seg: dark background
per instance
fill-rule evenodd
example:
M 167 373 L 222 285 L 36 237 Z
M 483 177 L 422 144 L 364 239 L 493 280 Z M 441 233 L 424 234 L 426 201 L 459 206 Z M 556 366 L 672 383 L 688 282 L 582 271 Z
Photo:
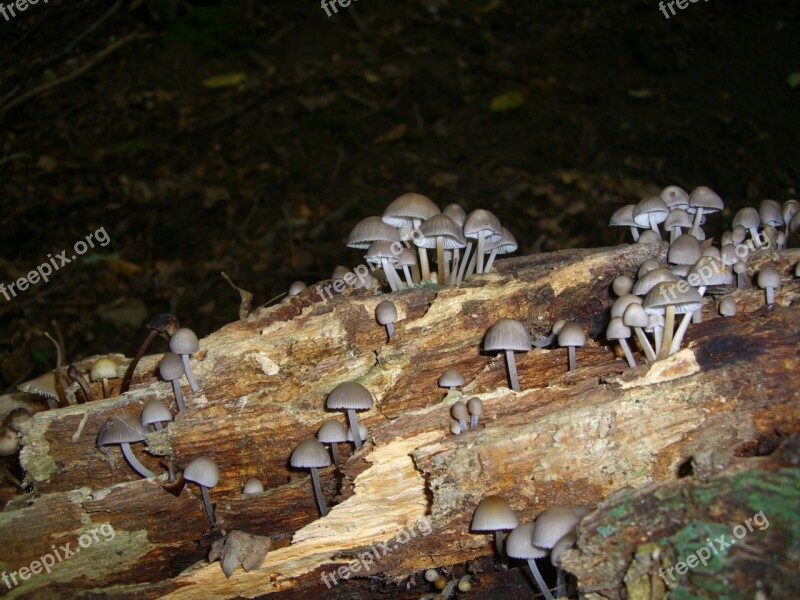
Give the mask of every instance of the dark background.
M 606 227 L 612 210 L 672 184 L 712 186 L 731 208 L 709 220 L 711 230 L 721 231 L 737 208 L 770 197 L 781 201 L 797 195 L 800 88 L 791 88 L 786 77 L 800 70 L 800 6 L 790 2 L 697 2 L 667 21 L 654 0 L 495 0 L 359 0 L 330 18 L 315 1 L 41 1 L 7 22 L 0 16 L 0 223 L 0 282 L 9 283 L 102 226 L 112 239 L 10 301 L 0 296 L 0 392 L 53 367 L 53 350 L 40 331 L 61 329 L 69 361 L 104 351 L 133 355 L 143 335 L 142 323 L 152 314 L 170 310 L 202 336 L 237 318 L 238 296 L 219 275 L 223 269 L 262 305 L 298 278 L 310 283 L 327 278 L 335 265 L 359 263 L 359 254 L 343 247 L 348 231 L 360 218 L 378 213 L 396 196 L 414 189 L 443 206 L 451 202 L 492 209 L 517 237 L 522 253 L 623 243 L 626 233 Z M 203 85 L 208 78 L 244 73 L 241 83 L 222 87 Z M 497 97 L 522 100 L 515 109 L 491 110 Z

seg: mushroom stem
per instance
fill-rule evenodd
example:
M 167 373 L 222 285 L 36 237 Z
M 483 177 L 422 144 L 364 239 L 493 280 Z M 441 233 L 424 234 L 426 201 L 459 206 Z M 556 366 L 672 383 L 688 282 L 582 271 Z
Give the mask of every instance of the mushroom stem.
M 436 239 L 437 265 L 437 274 L 439 285 L 446 285 L 447 283 L 445 268 L 444 245 L 442 236 L 437 236 Z
M 692 321 L 694 323 L 702 323 L 702 304 L 701 307 L 696 310 L 693 314 Z M 700 286 L 698 289 L 699 295 L 700 293 L 701 298 L 703 297 L 707 288 L 706 286 Z
M 394 333 L 394 327 L 393 323 L 386 323 L 386 327 L 388 336 L 388 339 L 390 342 Z
M 340 469 L 340 464 L 338 450 L 338 443 L 334 442 L 330 444 L 331 448 L 331 452 L 337 473 Z
M 154 424 L 156 431 L 162 431 L 163 429 L 163 428 L 160 421 L 156 421 Z
M 557 598 L 566 597 L 566 585 L 564 573 L 563 569 L 557 566 Z
M 568 371 L 572 371 L 576 369 L 576 355 L 575 346 L 568 346 L 568 361 L 569 365 L 568 367 Z
M 189 359 L 189 355 L 183 353 L 181 356 L 184 366 L 186 376 L 191 388 L 192 392 L 197 392 L 199 388 L 195 380 L 190 364 Z
M 457 275 L 460 265 L 460 248 L 455 248 L 453 252 L 453 257 L 451 265 L 451 270 L 450 277 L 447 283 L 450 284 L 455 284 L 457 279 Z
M 215 526 L 216 522 L 215 513 L 211 502 L 208 490 L 206 486 L 200 485 L 204 506 L 208 517 L 211 524 Z
M 403 265 L 403 271 L 405 276 L 406 282 L 409 287 L 413 285 L 413 279 L 410 272 L 408 265 Z
M 653 332 L 655 343 L 655 350 L 656 354 L 660 353 L 662 347 L 663 337 L 663 329 L 657 326 L 653 328 Z
M 109 397 L 108 380 L 107 378 L 102 378 L 102 385 L 103 397 L 104 399 Z
M 362 444 L 362 440 L 361 440 L 357 417 L 354 409 L 348 409 L 347 411 L 349 423 L 356 450 L 357 449 L 361 448 Z
M 505 350 L 506 359 L 509 376 L 511 385 L 511 389 L 517 392 L 520 392 L 519 384 L 515 362 L 514 354 L 513 350 Z
M 85 402 L 92 402 L 94 399 L 89 385 L 85 378 L 74 364 L 69 367 L 67 372 L 69 377 L 74 381 L 78 383 L 85 397 Z
M 737 273 L 737 288 L 740 290 L 744 289 L 744 272 L 741 272 Z
M 477 415 L 471 415 L 470 429 L 471 428 L 476 428 L 478 424 L 479 416 Z
M 425 282 L 430 280 L 430 272 L 426 249 L 421 246 L 418 249 L 418 253 L 420 258 L 419 262 L 421 270 L 421 281 Z
M 494 261 L 497 254 L 497 248 L 493 248 L 491 252 L 486 264 L 484 268 L 484 272 L 489 272 L 492 266 Z
M 481 274 L 485 271 L 483 270 L 484 264 L 485 236 L 485 233 L 482 229 L 478 233 L 478 240 L 476 252 L 477 256 L 477 273 Z
M 471 241 L 468 241 L 465 250 L 463 257 L 459 266 L 458 274 L 455 283 L 457 284 L 462 282 L 465 272 L 467 266 L 469 262 L 472 245 Z
M 771 287 L 767 287 L 765 288 L 766 296 L 766 304 L 769 305 L 773 304 L 775 299 L 774 296 L 774 292 L 775 288 Z
M 315 495 L 320 512 L 323 517 L 327 515 L 327 508 L 325 505 L 324 500 L 321 489 L 317 468 L 313 467 L 310 468 L 312 479 Z
M 156 474 L 143 465 L 136 457 L 131 450 L 129 443 L 122 443 L 121 446 L 122 453 L 129 464 L 134 470 L 144 478 L 156 477 Z
M 644 332 L 641 327 L 635 327 L 634 329 L 637 337 L 641 345 L 646 357 L 647 362 L 655 362 L 655 353 L 649 340 Z
M 468 266 L 465 274 L 465 278 L 469 278 L 475 273 L 477 262 L 477 249 L 472 255 Z
M 758 232 L 756 227 L 752 227 L 748 229 L 751 236 L 751 238 L 757 249 L 762 247 L 760 240 L 761 238 Z
M 546 600 L 554 600 L 554 599 L 541 574 L 536 564 L 535 559 L 528 559 L 527 563 L 532 574 L 537 584 L 540 589 Z
M 172 384 L 175 397 L 179 412 L 186 410 L 186 408 L 183 397 L 179 381 L 179 379 L 173 379 Z
M 670 346 L 669 347 L 669 355 L 676 353 L 680 348 L 681 343 L 685 333 L 691 320 L 692 314 L 687 312 L 683 317 L 679 326 L 676 331 Z
M 632 354 L 629 346 L 626 339 L 619 339 L 620 346 L 621 346 L 625 355 L 627 361 L 629 365 L 629 367 L 634 368 L 637 366 L 634 358 Z
M 459 424 L 461 428 L 462 432 L 464 432 L 468 430 L 467 424 L 465 419 L 458 419 Z
M 692 227 L 689 233 L 695 237 L 699 234 L 700 222 L 702 218 L 703 214 L 703 207 L 697 207 L 693 221 Z
M 129 389 L 136 366 L 149 347 L 153 339 L 158 335 L 158 331 L 152 329 L 148 334 L 134 357 L 127 367 L 120 390 L 120 395 L 125 393 Z
M 501 563 L 506 564 L 506 562 L 503 532 L 502 530 L 495 530 L 494 533 L 496 550 Z
M 392 292 L 397 291 L 397 288 L 394 277 L 392 275 L 388 261 L 385 257 L 381 259 L 381 264 L 388 283 Z
M 629 228 L 634 241 L 635 242 L 637 242 L 639 238 L 639 232 L 638 227 L 630 225 Z
M 673 339 L 673 335 L 675 311 L 675 306 L 669 303 L 666 307 L 665 316 L 664 333 L 657 358 L 657 360 L 661 360 L 665 358 L 669 355 L 669 351 Z

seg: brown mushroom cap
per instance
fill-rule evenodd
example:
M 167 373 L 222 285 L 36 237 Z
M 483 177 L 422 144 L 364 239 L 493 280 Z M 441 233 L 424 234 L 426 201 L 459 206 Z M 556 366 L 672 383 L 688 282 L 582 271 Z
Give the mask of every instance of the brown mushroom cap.
M 489 351 L 511 350 L 521 352 L 529 352 L 532 348 L 532 343 L 530 335 L 528 331 L 521 322 L 514 319 L 504 318 L 500 318 L 492 325 L 485 336 L 483 346 L 484 350 Z
M 483 498 L 475 510 L 471 524 L 472 531 L 488 531 L 507 530 L 515 528 L 518 524 L 518 519 L 505 499 L 497 495 L 488 495 Z

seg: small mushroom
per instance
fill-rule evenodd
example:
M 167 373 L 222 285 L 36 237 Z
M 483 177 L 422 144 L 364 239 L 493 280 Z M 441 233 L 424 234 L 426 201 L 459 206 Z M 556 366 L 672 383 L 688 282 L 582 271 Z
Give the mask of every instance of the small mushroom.
M 471 526 L 472 531 L 487 532 L 494 532 L 496 550 L 502 562 L 504 555 L 503 530 L 513 530 L 518 524 L 518 519 L 505 499 L 497 495 L 489 495 L 484 497 L 474 511 Z
M 330 465 L 330 459 L 327 451 L 323 445 L 315 438 L 309 438 L 302 441 L 295 449 L 292 453 L 290 461 L 291 466 L 295 468 L 308 468 L 311 474 L 315 495 L 321 515 L 325 516 L 328 511 L 323 497 L 318 474 L 317 469 L 326 467 Z
M 621 317 L 613 317 L 610 321 L 606 331 L 606 338 L 610 341 L 618 341 L 623 351 L 630 368 L 636 368 L 636 363 L 626 340 L 631 337 L 631 329 L 625 325 Z
M 438 380 L 439 387 L 446 387 L 453 391 L 455 391 L 457 387 L 463 386 L 465 382 L 463 375 L 454 369 L 447 369 L 440 377 Z
M 189 356 L 199 351 L 199 342 L 197 337 L 191 329 L 185 328 L 181 328 L 174 333 L 170 340 L 170 350 L 181 357 L 183 363 L 186 376 L 191 388 L 192 392 L 197 392 L 199 388 L 194 378 L 189 360 Z
M 20 437 L 18 433 L 9 427 L 0 428 L 0 456 L 12 456 L 16 454 L 19 449 L 19 443 Z
M 712 190 L 705 186 L 698 186 L 691 192 L 690 197 L 689 206 L 686 210 L 690 213 L 694 213 L 694 217 L 691 232 L 697 238 L 700 229 L 701 219 L 705 215 L 718 212 L 724 209 L 724 204 L 721 198 Z
M 558 335 L 558 342 L 561 347 L 568 347 L 569 371 L 575 370 L 576 366 L 576 362 L 575 347 L 582 347 L 585 343 L 585 334 L 581 326 L 575 322 L 567 322 L 561 329 Z
M 766 300 L 766 304 L 769 305 L 773 304 L 775 300 L 774 294 L 776 289 L 781 286 L 781 280 L 780 273 L 773 267 L 766 266 L 761 268 L 758 273 L 757 279 L 757 283 L 760 288 L 765 290 Z
M 634 283 L 630 277 L 626 276 L 618 276 L 613 280 L 612 285 L 612 292 L 619 297 L 630 293 L 633 287 Z
M 468 400 L 467 405 L 468 410 L 471 416 L 470 428 L 477 428 L 479 418 L 483 412 L 483 405 L 481 400 L 477 397 L 473 397 Z
M 649 225 L 642 225 L 634 219 L 633 212 L 636 207 L 636 204 L 628 204 L 623 206 L 615 211 L 610 218 L 609 226 L 616 227 L 629 227 L 634 242 L 637 242 L 639 238 L 639 232 L 637 228 Z
M 335 387 L 329 394 L 327 400 L 327 407 L 330 409 L 346 409 L 351 430 L 358 431 L 358 421 L 355 410 L 367 410 L 371 408 L 373 404 L 373 398 L 369 391 L 363 386 L 355 382 L 343 382 Z M 362 447 L 362 440 L 359 435 L 355 435 L 354 441 L 356 449 Z
M 46 399 L 49 408 L 56 408 L 59 404 L 59 397 L 56 385 L 56 375 L 54 371 L 50 371 L 31 380 L 20 383 L 17 387 L 20 391 L 42 397 Z
M 455 435 L 460 435 L 463 431 L 461 426 L 457 420 L 451 418 L 450 423 L 450 432 Z
M 378 322 L 386 327 L 389 343 L 394 333 L 394 324 L 397 319 L 397 313 L 395 305 L 391 301 L 385 300 L 377 304 L 375 314 Z
M 459 580 L 457 586 L 458 590 L 462 592 L 467 592 L 472 590 L 472 579 L 470 575 L 463 575 Z
M 294 281 L 289 287 L 288 292 L 288 296 L 291 297 L 296 296 L 306 289 L 307 285 L 301 281 Z
M 359 422 L 358 425 L 358 429 L 359 435 L 361 440 L 366 440 L 368 436 L 368 429 L 363 423 Z M 351 428 L 349 426 L 346 431 L 346 442 L 355 442 L 352 432 Z
M 246 481 L 243 487 L 242 494 L 256 494 L 260 493 L 264 491 L 264 487 L 262 483 L 259 479 L 254 477 L 249 477 Z
M 153 424 L 157 431 L 161 431 L 163 427 L 162 423 L 167 423 L 173 420 L 173 416 L 167 407 L 158 398 L 152 398 L 144 405 L 141 415 L 141 420 L 142 424 L 145 428 L 149 425 Z
M 440 577 L 440 575 L 438 571 L 434 569 L 427 569 L 424 573 L 424 577 L 427 582 L 433 583 L 436 579 Z
M 124 375 L 122 384 L 120 390 L 120 394 L 126 393 L 129 389 L 136 366 L 149 347 L 155 337 L 159 334 L 167 340 L 180 328 L 178 320 L 173 314 L 166 313 L 157 315 L 150 320 L 145 327 L 149 330 L 148 334 L 134 357 L 129 364 Z
M 146 440 L 147 431 L 140 421 L 131 415 L 124 414 L 122 415 L 114 415 L 109 425 L 104 427 L 98 435 L 97 444 L 101 446 L 119 444 L 123 455 L 131 467 L 144 478 L 156 477 L 156 474 L 142 464 L 131 451 L 130 444 Z
M 219 469 L 213 460 L 206 456 L 201 456 L 191 461 L 186 467 L 183 472 L 183 478 L 188 481 L 198 484 L 200 488 L 206 513 L 212 526 L 216 524 L 216 519 L 214 511 L 209 495 L 208 489 L 216 486 L 219 481 Z
M 172 383 L 174 393 L 179 412 L 186 410 L 183 396 L 180 385 L 180 379 L 183 375 L 185 371 L 183 362 L 178 355 L 171 352 L 166 352 L 159 363 L 159 373 L 164 380 Z
M 324 444 L 330 444 L 332 456 L 337 473 L 337 476 L 340 476 L 340 465 L 338 449 L 338 443 L 347 442 L 347 432 L 344 426 L 336 419 L 329 419 L 323 423 L 318 432 L 317 437 L 318 441 Z
M 532 345 L 530 334 L 520 321 L 501 317 L 492 325 L 485 336 L 483 346 L 484 350 L 491 352 L 504 351 L 512 390 L 520 392 L 514 356 L 514 351 L 525 352 L 531 351 Z
M 623 312 L 623 324 L 628 327 L 633 327 L 646 358 L 646 362 L 653 363 L 656 359 L 655 352 L 651 344 L 644 331 L 649 325 L 649 319 L 641 303 L 641 298 L 635 297 L 638 301 L 628 303 Z M 613 317 L 613 307 L 612 305 L 612 319 Z
M 719 312 L 721 316 L 730 317 L 736 315 L 737 311 L 737 307 L 735 299 L 731 296 L 726 296 L 720 300 L 719 305 Z
M 564 553 L 575 545 L 577 538 L 575 531 L 573 530 L 558 540 L 551 550 L 550 554 L 551 564 L 557 569 L 557 598 L 566 597 L 566 589 L 564 571 L 561 567 L 561 558 Z
M 633 211 L 634 221 L 646 216 L 648 225 L 660 238 L 661 236 L 658 224 L 663 223 L 666 219 L 669 213 L 669 209 L 664 201 L 658 196 L 643 198 L 636 206 Z
M 208 558 L 210 563 L 219 560 L 224 573 L 228 579 L 239 565 L 247 572 L 257 569 L 261 566 L 272 543 L 271 538 L 246 533 L 242 531 L 234 530 L 227 534 L 224 538 L 216 540 L 212 545 Z
M 506 547 L 507 553 L 510 558 L 521 559 L 526 560 L 530 570 L 539 588 L 546 600 L 554 600 L 554 599 L 537 566 L 535 560 L 547 556 L 547 550 L 534 546 L 532 542 L 532 538 L 535 526 L 535 523 L 523 523 L 514 528 L 508 536 Z
M 117 377 L 117 366 L 115 362 L 108 358 L 101 358 L 96 361 L 91 368 L 90 377 L 91 381 L 102 381 L 103 398 L 108 398 L 109 396 L 108 379 L 112 379 Z
M 477 209 L 468 215 L 463 227 L 463 234 L 466 238 L 477 240 L 474 257 L 477 262 L 477 273 L 480 274 L 484 272 L 484 259 L 485 247 L 487 242 L 498 242 L 502 237 L 502 226 L 499 220 L 494 214 L 487 210 L 483 209 Z M 465 263 L 466 261 L 466 256 L 469 250 L 469 245 L 465 253 Z
M 460 401 L 456 401 L 451 407 L 451 414 L 453 418 L 457 420 L 461 431 L 467 431 L 467 427 L 466 420 L 470 417 L 470 413 L 468 407 L 464 403 Z
M 733 264 L 732 270 L 737 276 L 737 289 L 744 289 L 745 277 L 747 273 L 747 267 L 744 261 L 740 260 Z

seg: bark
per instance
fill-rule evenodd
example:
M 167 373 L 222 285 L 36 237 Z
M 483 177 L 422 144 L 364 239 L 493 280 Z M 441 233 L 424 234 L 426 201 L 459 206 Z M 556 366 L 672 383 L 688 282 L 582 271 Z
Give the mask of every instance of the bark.
M 484 495 L 497 492 L 507 498 L 523 522 L 554 504 L 598 504 L 620 489 L 675 484 L 679 468 L 692 456 L 728 457 L 769 435 L 789 435 L 800 428 L 796 366 L 800 311 L 788 305 L 800 294 L 800 286 L 788 275 L 800 256 L 794 249 L 753 258 L 751 268 L 768 259 L 786 276 L 774 311 L 763 311 L 763 291 L 748 289 L 735 292 L 741 316 L 715 319 L 715 300 L 706 297 L 704 323 L 690 326 L 685 349 L 663 361 L 631 369 L 602 338 L 607 323 L 611 281 L 619 274 L 633 276 L 644 259 L 664 257 L 659 246 L 634 245 L 611 249 L 570 251 L 498 261 L 495 271 L 451 287 L 427 285 L 391 294 L 399 316 L 391 343 L 374 316 L 375 306 L 386 297 L 350 290 L 332 298 L 317 286 L 205 337 L 191 364 L 201 390 L 193 394 L 184 381 L 187 408 L 166 428 L 131 448 L 148 468 L 161 473 L 168 457 L 180 468 L 201 455 L 211 456 L 220 468 L 220 483 L 210 491 L 219 525 L 209 530 L 198 486 L 190 483 L 176 496 L 161 489 L 167 478 L 139 479 L 115 447 L 108 458 L 94 446 L 101 424 L 120 410 L 137 415 L 150 397 L 173 402 L 171 386 L 155 377 L 160 355 L 143 357 L 129 392 L 121 397 L 37 413 L 24 435 L 20 461 L 32 493 L 14 498 L 0 515 L 0 539 L 6 541 L 3 570 L 17 571 L 51 551 L 51 544 L 77 544 L 94 530 L 113 528 L 114 539 L 100 538 L 8 592 L 10 597 L 95 597 L 98 589 L 113 598 L 236 598 L 275 594 L 279 597 L 364 597 L 364 585 L 407 580 L 422 585 L 420 570 L 451 565 L 456 573 L 483 565 L 477 594 L 502 588 L 504 573 L 491 571 L 491 537 L 468 532 L 472 511 Z M 332 415 L 345 423 L 345 415 L 324 410 L 327 392 L 345 380 L 358 381 L 374 394 L 375 407 L 358 415 L 371 432 L 362 450 L 341 444 L 345 488 L 337 498 L 334 466 L 319 471 L 331 512 L 319 519 L 308 472 L 288 469 L 290 451 Z M 509 391 L 504 356 L 482 353 L 480 344 L 488 327 L 499 317 L 519 318 L 536 338 L 547 334 L 556 319 L 580 321 L 587 333 L 587 345 L 577 351 L 577 371 L 567 372 L 567 349 L 538 349 L 515 356 L 522 392 Z M 211 543 L 236 530 L 273 539 L 262 567 L 226 578 L 218 562 L 205 562 Z M 449 409 L 456 398 L 481 397 L 485 407 L 478 428 L 455 437 L 449 433 Z M 352 575 L 383 578 L 327 586 L 321 578 L 367 552 L 381 557 Z M 468 380 L 462 391 L 445 392 L 436 383 L 446 368 L 457 368 Z M 624 570 L 602 570 L 602 589 L 622 590 Z M 253 475 L 267 488 L 263 494 L 241 496 L 243 483 Z M 385 583 L 382 593 L 395 598 L 409 592 Z M 586 556 L 601 546 L 586 534 Z

